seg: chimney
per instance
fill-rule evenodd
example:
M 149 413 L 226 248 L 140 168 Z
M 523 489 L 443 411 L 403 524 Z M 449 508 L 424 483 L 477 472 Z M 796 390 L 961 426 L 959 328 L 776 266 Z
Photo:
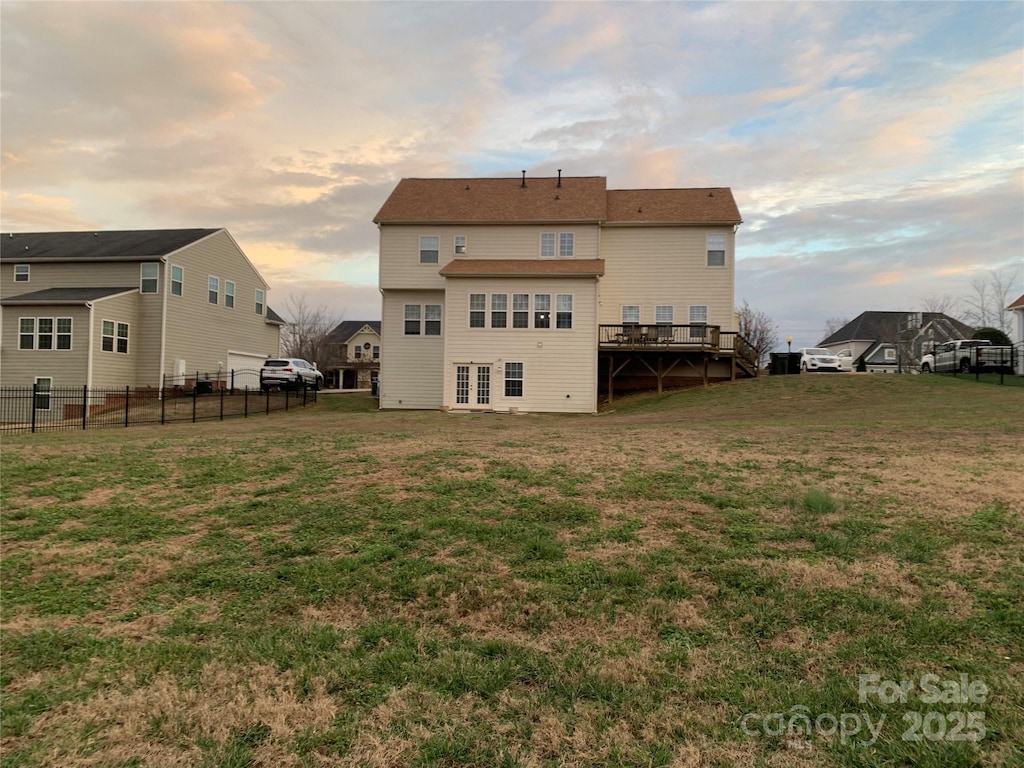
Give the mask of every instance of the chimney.
M 557 188 L 561 188 L 562 184 L 561 180 L 561 176 L 562 170 L 558 168 L 558 175 Z
M 522 170 L 522 176 L 523 174 L 521 186 L 522 188 L 526 188 L 526 170 Z

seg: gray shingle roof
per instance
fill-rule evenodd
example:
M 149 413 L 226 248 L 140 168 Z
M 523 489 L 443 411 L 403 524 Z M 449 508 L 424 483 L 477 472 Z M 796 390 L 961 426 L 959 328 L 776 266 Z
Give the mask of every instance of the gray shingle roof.
M 277 313 L 270 307 L 268 305 L 266 312 L 266 321 L 268 322 L 280 324 L 286 324 L 286 321 Z
M 80 232 L 6 233 L 0 234 L 0 257 L 3 261 L 25 263 L 37 260 L 116 259 L 147 258 L 163 256 L 219 231 L 218 229 L 173 229 L 169 230 L 147 230 Z
M 329 337 L 332 342 L 337 343 L 344 343 L 356 333 L 364 326 L 370 326 L 379 336 L 381 332 L 381 321 L 364 321 L 351 320 L 347 321 L 343 321 L 331 331 Z
M 822 341 L 817 346 L 826 346 L 848 341 L 878 341 L 890 343 L 896 343 L 901 320 L 909 313 L 900 311 L 866 311 Z M 956 331 L 962 334 L 962 338 L 969 338 L 975 330 L 963 323 L 942 313 L 924 312 L 922 316 L 922 324 L 937 320 L 944 320 L 951 324 Z
M 65 287 L 63 288 L 50 288 L 10 297 L 2 301 L 2 305 L 39 304 L 83 304 L 106 297 L 129 292 L 138 291 L 137 287 Z

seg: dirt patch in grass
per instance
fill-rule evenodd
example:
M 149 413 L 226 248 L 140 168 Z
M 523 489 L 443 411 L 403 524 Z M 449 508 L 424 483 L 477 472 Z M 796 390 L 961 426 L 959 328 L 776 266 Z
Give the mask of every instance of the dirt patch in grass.
M 301 694 L 292 674 L 267 666 L 232 668 L 216 663 L 204 667 L 197 687 L 182 687 L 171 675 L 161 674 L 140 687 L 129 677 L 121 688 L 103 689 L 83 701 L 62 703 L 37 719 L 24 737 L 8 740 L 4 747 L 15 750 L 36 739 L 64 734 L 51 757 L 68 768 L 120 764 L 133 758 L 142 758 L 151 766 L 176 766 L 201 762 L 202 754 L 194 741 L 198 736 L 224 746 L 236 731 L 258 724 L 268 727 L 272 739 L 289 739 L 304 727 L 324 727 L 333 720 L 338 706 L 326 693 L 323 681 L 307 680 Z M 87 750 L 71 736 L 84 721 L 103 726 L 89 741 Z

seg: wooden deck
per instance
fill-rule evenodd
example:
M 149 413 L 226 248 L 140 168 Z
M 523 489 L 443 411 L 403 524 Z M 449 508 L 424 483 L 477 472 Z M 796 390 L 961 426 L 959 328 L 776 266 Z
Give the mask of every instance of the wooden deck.
M 758 351 L 737 332 L 721 330 L 719 326 L 698 324 L 623 324 L 599 326 L 599 355 L 601 375 L 606 378 L 609 403 L 613 398 L 616 377 L 623 376 L 636 379 L 638 370 L 656 386 L 658 393 L 662 392 L 666 378 L 679 376 L 684 371 L 705 385 L 712 380 L 734 380 L 758 375 Z

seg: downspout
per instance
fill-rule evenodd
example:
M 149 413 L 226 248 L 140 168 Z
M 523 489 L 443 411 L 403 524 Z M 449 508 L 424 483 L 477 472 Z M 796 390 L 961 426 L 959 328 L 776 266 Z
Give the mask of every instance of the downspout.
M 167 313 L 168 295 L 170 279 L 168 271 L 168 262 L 166 256 L 162 256 L 160 260 L 163 280 L 162 303 L 159 370 L 158 368 L 159 377 L 157 385 L 162 393 L 165 369 Z M 138 379 L 138 370 L 135 375 Z
M 89 311 L 88 337 L 87 352 L 87 370 L 86 385 L 89 390 L 92 390 L 93 372 L 94 331 L 95 329 L 94 322 L 94 304 L 87 301 L 86 305 Z

